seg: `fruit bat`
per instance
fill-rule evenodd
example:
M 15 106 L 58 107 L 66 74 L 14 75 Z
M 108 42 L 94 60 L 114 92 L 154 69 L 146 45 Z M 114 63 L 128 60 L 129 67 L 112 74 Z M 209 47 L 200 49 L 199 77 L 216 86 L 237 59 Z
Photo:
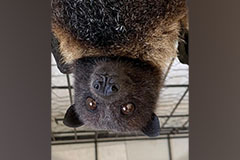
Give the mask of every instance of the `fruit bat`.
M 160 126 L 158 118 L 154 113 L 162 84 L 164 71 L 170 60 L 178 55 L 181 62 L 188 63 L 188 53 L 187 49 L 188 35 L 188 21 L 186 0 L 128 0 L 124 1 L 114 0 L 52 0 L 52 15 L 51 20 L 52 30 L 52 52 L 56 60 L 59 70 L 63 73 L 73 73 L 75 78 L 74 85 L 74 104 L 70 106 L 65 115 L 64 120 L 64 124 L 71 127 L 78 127 L 84 125 L 94 129 L 108 130 L 116 132 L 142 132 L 148 136 L 156 136 L 160 134 Z

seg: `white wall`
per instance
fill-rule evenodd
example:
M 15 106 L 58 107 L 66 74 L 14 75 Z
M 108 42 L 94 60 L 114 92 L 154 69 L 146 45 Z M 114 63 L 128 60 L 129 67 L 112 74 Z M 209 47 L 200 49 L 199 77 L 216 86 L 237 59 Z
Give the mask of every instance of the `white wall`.
M 170 140 L 172 148 L 172 156 L 173 160 L 189 160 L 189 147 L 188 142 L 189 144 L 189 139 L 185 138 L 187 139 L 172 139 Z
M 169 160 L 168 145 L 167 140 L 149 140 L 147 141 L 136 141 L 116 142 L 98 143 L 98 159 L 101 160 Z M 95 160 L 95 153 L 94 144 L 76 144 L 74 145 L 56 145 L 52 146 L 52 160 Z M 172 147 L 172 156 L 173 160 L 188 160 L 188 139 L 171 139 L 170 143 Z

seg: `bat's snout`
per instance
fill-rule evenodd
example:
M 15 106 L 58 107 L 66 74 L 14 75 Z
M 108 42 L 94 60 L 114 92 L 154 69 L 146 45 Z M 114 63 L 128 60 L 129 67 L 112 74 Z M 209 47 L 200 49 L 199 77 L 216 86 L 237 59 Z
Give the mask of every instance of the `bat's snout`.
M 110 75 L 106 73 L 104 74 L 99 74 L 94 77 L 96 77 L 94 81 L 93 82 L 91 87 L 92 87 L 95 93 L 101 96 L 111 96 L 115 94 L 119 91 L 120 88 L 118 82 L 117 83 L 118 79 L 116 76 L 110 76 Z

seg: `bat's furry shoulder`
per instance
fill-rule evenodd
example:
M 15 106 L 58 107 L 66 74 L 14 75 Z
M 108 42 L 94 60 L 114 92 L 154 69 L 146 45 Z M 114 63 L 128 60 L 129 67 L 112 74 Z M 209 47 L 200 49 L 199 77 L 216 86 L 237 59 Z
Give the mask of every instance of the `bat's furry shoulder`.
M 83 57 L 96 56 L 124 56 L 141 59 L 141 60 L 150 62 L 156 66 L 164 67 L 169 60 L 177 55 L 176 43 L 180 41 L 179 34 L 182 27 L 188 29 L 187 14 L 186 0 L 131 0 L 127 1 L 109 0 L 52 0 L 52 29 L 53 35 L 59 40 L 59 49 L 65 63 L 71 63 L 75 60 Z

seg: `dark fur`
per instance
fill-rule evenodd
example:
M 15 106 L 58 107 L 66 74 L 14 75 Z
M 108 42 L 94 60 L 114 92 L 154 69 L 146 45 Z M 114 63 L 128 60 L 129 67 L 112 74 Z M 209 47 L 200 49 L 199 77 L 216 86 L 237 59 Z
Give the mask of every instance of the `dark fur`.
M 186 19 L 186 4 L 185 0 L 131 0 L 127 1 L 109 0 L 52 0 L 52 30 L 54 34 L 60 42 L 60 49 L 66 62 L 69 63 L 79 58 L 93 56 L 107 56 L 111 55 L 120 56 L 125 56 L 133 58 L 138 58 L 144 61 L 148 61 L 153 63 L 158 67 L 163 64 L 171 57 L 176 56 L 176 50 L 174 47 L 176 42 L 177 44 L 179 32 L 181 27 L 180 22 L 182 19 Z
M 167 15 L 169 18 L 172 16 L 177 18 L 175 14 L 180 12 L 173 9 L 183 9 L 173 5 L 175 2 L 175 5 L 184 5 L 183 1 L 171 1 L 169 2 L 161 0 L 132 0 L 128 1 L 110 0 L 53 0 L 53 18 L 54 22 L 59 24 L 65 28 L 78 40 L 83 41 L 95 47 L 105 48 L 114 44 L 118 45 L 133 42 L 140 39 L 138 37 L 144 38 L 146 32 L 153 29 L 159 21 L 163 20 Z
M 74 86 L 75 90 L 75 106 L 81 120 L 88 126 L 99 129 L 109 129 L 115 131 L 138 131 L 144 127 L 150 119 L 152 113 L 155 108 L 156 100 L 157 100 L 160 87 L 160 71 L 149 64 L 142 62 L 141 61 L 123 57 L 122 58 L 110 57 L 98 57 L 96 58 L 84 58 L 77 61 L 74 74 L 75 74 L 75 82 Z M 121 90 L 115 95 L 107 98 L 103 98 L 91 91 L 91 78 L 99 67 L 101 68 L 103 65 L 108 67 L 105 71 L 109 69 L 114 71 L 114 73 L 119 73 L 118 76 L 120 80 L 118 81 L 120 86 L 121 86 Z M 121 114 L 120 110 L 120 106 L 129 102 L 134 103 L 136 107 L 135 111 L 132 115 L 128 116 Z M 87 109 L 86 102 L 86 97 L 91 97 L 95 99 L 97 103 L 97 111 L 92 112 Z

